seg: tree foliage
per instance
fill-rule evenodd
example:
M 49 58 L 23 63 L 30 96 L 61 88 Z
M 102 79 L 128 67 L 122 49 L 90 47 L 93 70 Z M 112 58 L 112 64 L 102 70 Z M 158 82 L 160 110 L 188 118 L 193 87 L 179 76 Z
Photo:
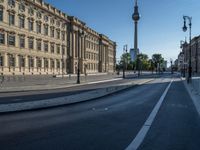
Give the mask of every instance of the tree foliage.
M 151 59 L 149 59 L 148 55 L 143 53 L 138 54 L 137 59 L 135 61 L 131 61 L 131 57 L 129 53 L 124 53 L 121 57 L 119 63 L 118 65 L 117 63 L 117 69 L 122 69 L 123 67 L 124 62 L 126 66 L 127 71 L 128 70 L 138 70 L 139 66 L 141 68 L 139 69 L 145 70 L 152 71 L 156 70 L 157 71 L 159 70 L 160 72 L 160 67 L 163 62 L 164 64 L 164 59 L 161 54 L 153 54 Z

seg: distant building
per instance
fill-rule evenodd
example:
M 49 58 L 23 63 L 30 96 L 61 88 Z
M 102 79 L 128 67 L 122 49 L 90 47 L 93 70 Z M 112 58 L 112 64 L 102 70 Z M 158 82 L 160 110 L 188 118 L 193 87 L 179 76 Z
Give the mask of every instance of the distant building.
M 162 68 L 165 72 L 167 69 L 167 61 L 164 61 L 162 64 Z
M 178 71 L 178 60 L 177 58 L 174 62 L 173 69 L 174 71 Z
M 177 65 L 178 69 L 177 67 L 178 70 L 176 70 L 180 72 L 183 71 L 184 67 L 184 53 L 182 52 L 180 52 L 178 56 L 178 67 Z

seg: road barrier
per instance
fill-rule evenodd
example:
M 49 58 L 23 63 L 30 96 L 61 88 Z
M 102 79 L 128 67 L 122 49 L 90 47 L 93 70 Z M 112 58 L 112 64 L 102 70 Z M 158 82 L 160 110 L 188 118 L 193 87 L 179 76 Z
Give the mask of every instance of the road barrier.
M 200 93 L 200 77 L 193 77 L 192 80 L 192 85 L 194 89 L 198 92 L 199 95 Z

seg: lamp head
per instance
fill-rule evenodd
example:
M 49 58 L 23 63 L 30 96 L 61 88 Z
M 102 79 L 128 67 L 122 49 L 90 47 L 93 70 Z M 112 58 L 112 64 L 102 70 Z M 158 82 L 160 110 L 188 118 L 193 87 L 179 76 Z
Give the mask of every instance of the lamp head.
M 187 30 L 186 21 L 184 17 L 184 24 L 183 28 L 182 28 L 185 33 Z

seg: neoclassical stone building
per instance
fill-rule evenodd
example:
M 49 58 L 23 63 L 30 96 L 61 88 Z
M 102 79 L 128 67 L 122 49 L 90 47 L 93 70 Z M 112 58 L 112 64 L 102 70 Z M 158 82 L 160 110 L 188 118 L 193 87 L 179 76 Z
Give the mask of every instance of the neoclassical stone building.
M 88 27 L 87 27 L 85 23 L 74 17 L 68 15 L 41 0 L 0 0 L 0 73 L 6 75 L 19 75 L 62 74 L 72 74 L 77 72 L 78 64 L 81 72 L 82 73 L 114 72 L 115 70 L 116 43 L 112 41 L 104 35 L 100 34 Z

